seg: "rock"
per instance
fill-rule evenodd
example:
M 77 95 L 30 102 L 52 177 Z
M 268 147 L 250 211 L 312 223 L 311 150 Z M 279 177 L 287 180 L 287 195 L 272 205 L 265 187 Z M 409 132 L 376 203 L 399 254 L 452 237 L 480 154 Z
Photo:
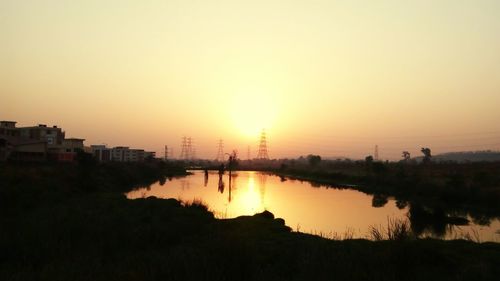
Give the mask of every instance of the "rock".
M 253 215 L 256 217 L 260 217 L 270 219 L 274 219 L 274 215 L 270 212 L 266 210 L 264 212 L 257 214 Z

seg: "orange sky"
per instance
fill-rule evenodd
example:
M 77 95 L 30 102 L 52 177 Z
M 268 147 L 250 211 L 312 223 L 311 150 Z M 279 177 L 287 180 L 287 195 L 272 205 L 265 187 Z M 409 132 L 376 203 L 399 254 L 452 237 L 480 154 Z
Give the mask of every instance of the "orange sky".
M 182 135 L 192 136 L 199 157 L 216 158 L 218 138 L 224 139 L 227 149 L 238 149 L 245 159 L 247 146 L 256 154 L 259 129 L 267 127 L 270 157 L 292 157 L 313 153 L 329 156 L 363 157 L 373 152 L 374 145 L 378 143 L 381 159 L 398 159 L 403 149 L 417 155 L 420 146 L 430 146 L 434 153 L 463 150 L 500 149 L 500 1 L 423 0 L 419 1 L 186 1 L 22 1 L 0 1 L 0 120 L 17 120 L 21 126 L 42 123 L 62 126 L 69 136 L 87 138 L 86 144 L 126 145 L 161 152 L 165 144 L 174 147 L 174 154 L 179 155 Z

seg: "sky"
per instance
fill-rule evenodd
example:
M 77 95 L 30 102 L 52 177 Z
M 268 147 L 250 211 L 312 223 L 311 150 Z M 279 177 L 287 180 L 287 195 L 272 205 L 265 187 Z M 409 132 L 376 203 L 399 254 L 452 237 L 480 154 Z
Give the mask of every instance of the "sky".
M 316 154 L 326 157 L 345 157 L 360 158 L 373 153 L 376 144 L 382 159 L 399 159 L 404 149 L 417 156 L 421 147 L 430 147 L 434 153 L 491 149 L 500 150 L 500 0 L 341 1 L 328 0 L 288 1 L 266 0 L 241 1 L 233 0 L 126 1 L 0 0 L 0 120 L 16 120 L 19 126 L 42 124 L 63 126 L 67 136 L 86 138 L 85 144 L 123 145 L 155 151 L 162 156 L 164 144 L 173 148 L 175 157 L 180 154 L 182 136 L 191 136 L 199 158 L 216 158 L 218 140 L 223 138 L 226 152 L 236 149 L 245 160 L 249 145 L 253 157 L 257 154 L 260 130 L 266 128 L 270 158 L 277 158 Z

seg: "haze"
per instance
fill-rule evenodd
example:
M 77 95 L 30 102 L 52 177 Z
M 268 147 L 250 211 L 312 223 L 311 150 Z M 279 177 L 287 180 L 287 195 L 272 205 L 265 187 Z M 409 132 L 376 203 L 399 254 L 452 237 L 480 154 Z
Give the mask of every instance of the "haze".
M 180 153 L 181 136 L 192 136 L 199 157 L 212 159 L 216 156 L 218 138 L 224 139 L 226 149 L 237 149 L 245 156 L 248 144 L 255 155 L 260 129 L 267 128 L 270 158 L 291 157 L 313 153 L 326 157 L 341 156 L 357 158 L 373 153 L 373 147 L 378 143 L 381 159 L 398 159 L 403 149 L 417 156 L 421 146 L 431 147 L 434 153 L 465 150 L 500 149 L 500 1 L 270 1 L 10 1 L 0 0 L 0 119 L 18 121 L 21 127 L 40 123 L 63 126 L 68 136 L 86 138 L 86 144 L 126 145 L 156 151 L 160 155 L 164 145 L 174 146 L 174 154 Z

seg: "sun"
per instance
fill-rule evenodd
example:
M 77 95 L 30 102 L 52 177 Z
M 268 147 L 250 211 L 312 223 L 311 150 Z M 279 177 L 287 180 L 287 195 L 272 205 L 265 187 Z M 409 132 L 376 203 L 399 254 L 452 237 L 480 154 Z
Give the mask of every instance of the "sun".
M 271 95 L 245 93 L 241 93 L 234 96 L 231 107 L 231 117 L 234 126 L 244 137 L 251 138 L 256 138 L 263 129 L 271 129 L 275 123 L 278 112 L 278 105 L 273 99 Z

